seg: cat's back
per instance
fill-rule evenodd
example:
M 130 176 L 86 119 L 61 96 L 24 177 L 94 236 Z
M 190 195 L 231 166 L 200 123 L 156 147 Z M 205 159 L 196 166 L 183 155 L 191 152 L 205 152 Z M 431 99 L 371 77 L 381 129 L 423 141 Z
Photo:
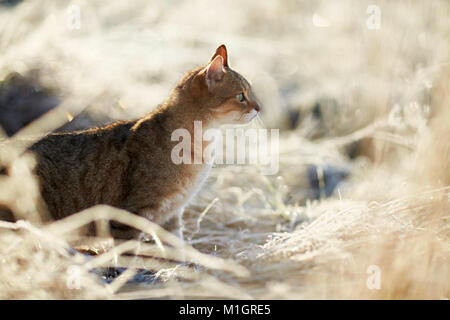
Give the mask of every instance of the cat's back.
M 120 121 L 107 126 L 83 131 L 50 134 L 30 147 L 30 151 L 35 154 L 37 161 L 35 170 L 40 182 L 41 190 L 50 212 L 56 219 L 100 203 L 113 205 L 117 205 L 121 200 L 123 181 L 129 160 L 126 149 L 126 142 L 136 121 Z
M 79 131 L 70 132 L 52 133 L 46 136 L 31 146 L 30 150 L 43 160 L 50 160 L 53 162 L 58 162 L 70 164 L 73 161 L 77 161 L 96 154 L 100 155 L 106 150 L 117 152 L 121 151 L 130 134 L 130 129 L 137 121 L 119 121 L 112 124 L 102 127 Z

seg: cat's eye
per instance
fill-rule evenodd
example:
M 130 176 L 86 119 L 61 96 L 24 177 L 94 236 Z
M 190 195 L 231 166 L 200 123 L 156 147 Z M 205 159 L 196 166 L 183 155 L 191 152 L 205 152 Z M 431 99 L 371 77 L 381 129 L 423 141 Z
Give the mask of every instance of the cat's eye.
M 236 95 L 236 99 L 240 102 L 241 102 L 241 103 L 245 101 L 245 97 L 243 93 L 240 93 Z

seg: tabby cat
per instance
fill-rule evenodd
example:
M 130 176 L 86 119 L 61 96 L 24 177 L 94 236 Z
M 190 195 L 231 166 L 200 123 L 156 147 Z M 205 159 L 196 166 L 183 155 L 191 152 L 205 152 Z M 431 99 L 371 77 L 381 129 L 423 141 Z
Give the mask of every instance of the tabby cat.
M 163 104 L 141 119 L 128 121 L 119 121 L 106 126 L 75 132 L 49 134 L 30 148 L 37 158 L 36 173 L 39 179 L 42 196 L 52 217 L 58 219 L 98 204 L 106 204 L 127 210 L 161 225 L 177 213 L 181 212 L 191 198 L 199 189 L 206 178 L 211 167 L 211 163 L 189 164 L 175 164 L 171 158 L 172 149 L 178 142 L 171 139 L 172 131 L 181 128 L 187 129 L 193 135 L 194 121 L 201 121 L 203 128 L 216 128 L 224 124 L 240 124 L 249 122 L 257 115 L 260 109 L 249 83 L 238 73 L 229 67 L 226 47 L 221 45 L 207 64 L 189 71 L 177 84 Z

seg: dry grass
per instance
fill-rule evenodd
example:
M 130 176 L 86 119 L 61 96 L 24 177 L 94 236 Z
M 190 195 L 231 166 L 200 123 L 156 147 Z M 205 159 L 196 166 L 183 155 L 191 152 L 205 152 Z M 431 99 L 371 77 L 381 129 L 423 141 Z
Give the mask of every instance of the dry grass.
M 450 39 L 449 3 L 444 0 L 430 3 L 378 1 L 382 12 L 381 29 L 366 29 L 368 3 L 357 1 L 334 2 L 328 1 L 285 2 L 255 1 L 199 2 L 179 3 L 138 1 L 128 7 L 120 1 L 112 1 L 105 7 L 101 1 L 73 1 L 81 6 L 82 20 L 81 30 L 69 30 L 66 26 L 68 1 L 28 1 L 9 9 L 0 9 L 0 79 L 12 71 L 25 73 L 38 68 L 42 85 L 57 89 L 62 98 L 62 104 L 0 145 L 0 161 L 12 165 L 9 177 L 0 176 L 0 203 L 13 209 L 15 216 L 24 220 L 14 223 L 0 222 L 0 299 L 74 299 L 181 298 L 252 298 L 295 299 L 299 298 L 446 299 L 450 298 L 450 167 L 450 87 L 449 45 Z M 17 156 L 23 148 L 43 134 L 59 127 L 67 121 L 67 112 L 75 116 L 82 112 L 115 119 L 139 116 L 162 101 L 172 85 L 186 69 L 204 62 L 219 42 L 229 47 L 231 65 L 248 77 L 259 90 L 264 109 L 262 125 L 283 129 L 280 138 L 280 170 L 277 176 L 262 176 L 256 167 L 221 167 L 214 169 L 205 187 L 186 210 L 184 217 L 184 242 L 159 226 L 123 211 L 103 206 L 93 208 L 57 222 L 43 223 L 37 185 L 31 173 L 33 158 Z M 108 219 L 120 221 L 147 232 L 153 241 L 145 243 L 136 241 L 120 242 L 107 238 L 85 239 L 74 231 L 95 220 L 100 229 Z M 310 200 L 307 166 L 325 167 L 329 164 L 345 168 L 351 173 L 330 197 Z M 126 267 L 126 271 L 109 284 L 101 280 L 97 271 L 103 267 Z M 368 266 L 377 265 L 382 273 L 380 290 L 367 289 Z M 311 21 L 314 12 L 332 23 L 328 28 L 313 27 Z M 299 112 L 301 121 L 296 130 L 288 130 L 289 112 Z M 154 271 L 146 281 L 130 281 L 138 270 Z M 94 258 L 73 251 L 74 245 L 98 252 Z M 346 150 L 356 142 L 360 144 L 356 159 L 349 159 Z M 80 289 L 69 289 L 74 271 L 79 273 Z M 322 106 L 320 121 L 311 112 L 318 102 Z M 93 125 L 81 117 L 78 126 Z

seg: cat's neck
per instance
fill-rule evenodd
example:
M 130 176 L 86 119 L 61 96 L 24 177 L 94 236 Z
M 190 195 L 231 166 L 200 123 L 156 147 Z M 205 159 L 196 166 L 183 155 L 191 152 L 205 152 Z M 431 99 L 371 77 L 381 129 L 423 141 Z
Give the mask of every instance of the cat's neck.
M 215 122 L 207 118 L 199 112 L 195 111 L 199 109 L 195 101 L 188 101 L 177 98 L 169 98 L 168 100 L 152 112 L 141 119 L 136 123 L 135 128 L 140 131 L 144 131 L 151 127 L 153 128 L 157 127 L 161 130 L 161 134 L 172 132 L 178 129 L 187 129 L 192 135 L 194 131 L 194 123 L 200 121 L 203 129 L 208 129 L 216 126 Z

